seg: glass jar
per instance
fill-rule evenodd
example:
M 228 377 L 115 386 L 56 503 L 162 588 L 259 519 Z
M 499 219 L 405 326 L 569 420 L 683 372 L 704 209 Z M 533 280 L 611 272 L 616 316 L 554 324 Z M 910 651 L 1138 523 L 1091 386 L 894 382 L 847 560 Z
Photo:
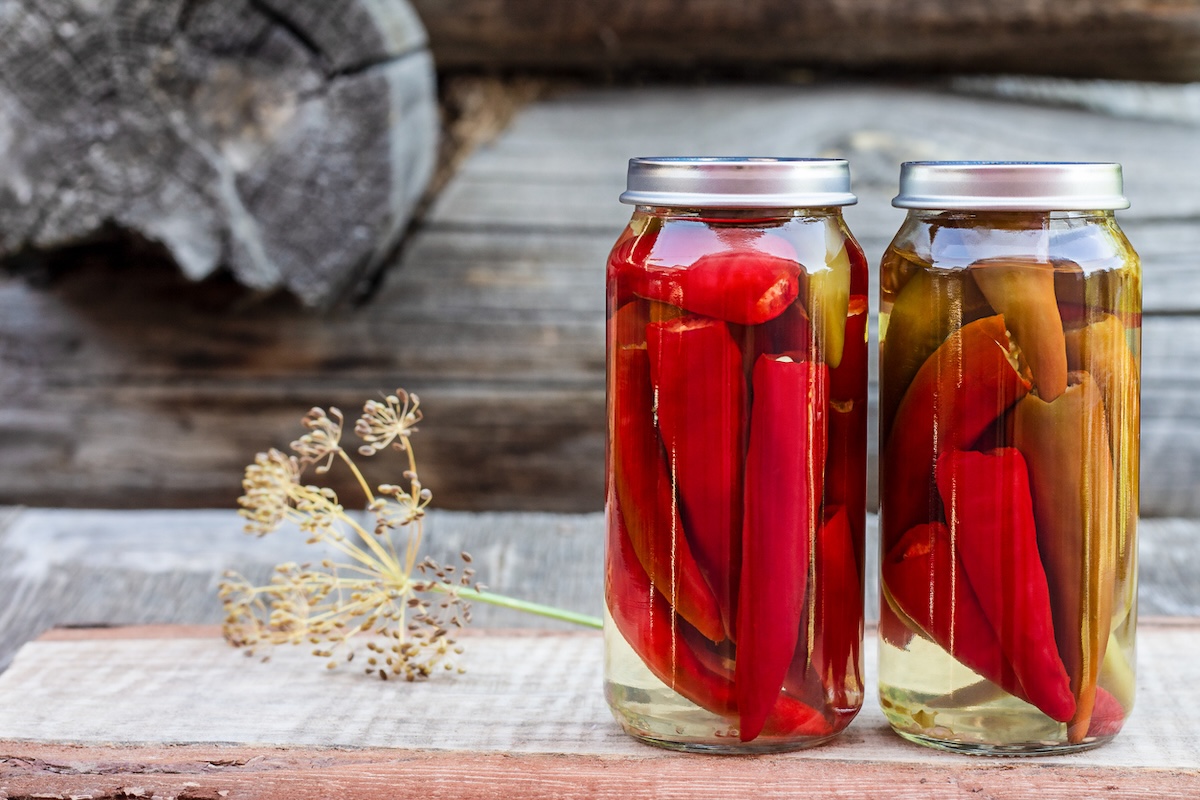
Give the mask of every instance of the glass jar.
M 1133 706 L 1138 475 L 1141 279 L 1139 259 L 1114 219 L 1113 209 L 1128 208 L 1118 164 L 978 163 L 904 163 L 896 205 L 910 213 L 882 259 L 880 279 L 881 609 L 879 663 L 880 703 L 894 730 L 912 741 L 965 753 L 1032 754 L 1087 749 L 1112 739 Z
M 844 160 L 678 158 L 631 160 L 623 202 L 637 206 L 611 253 L 607 274 L 608 432 L 606 458 L 605 694 L 617 720 L 634 737 L 666 747 L 709 752 L 766 752 L 799 748 L 826 740 L 844 728 L 862 705 L 861 658 L 867 402 L 867 268 L 864 255 L 843 221 L 840 207 L 855 202 Z

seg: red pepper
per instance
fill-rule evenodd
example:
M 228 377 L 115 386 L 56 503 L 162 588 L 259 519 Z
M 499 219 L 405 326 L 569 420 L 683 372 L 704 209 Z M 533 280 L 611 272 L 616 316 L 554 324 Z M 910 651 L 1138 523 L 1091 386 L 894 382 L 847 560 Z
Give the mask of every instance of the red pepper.
M 741 554 L 742 497 L 742 466 L 747 392 L 740 351 L 724 322 L 709 318 L 690 316 L 648 325 L 646 331 L 652 381 L 657 397 L 658 425 L 679 496 L 683 525 L 700 567 L 719 604 L 727 630 L 733 638 Z
M 950 451 L 940 456 L 937 466 L 937 482 L 960 560 L 981 607 L 1030 702 L 1053 720 L 1066 723 L 1074 716 L 1076 705 L 1067 673 L 1056 646 L 1048 583 L 1039 557 L 1028 471 L 1024 457 L 1014 448 L 1004 448 L 989 453 Z
M 732 718 L 737 714 L 733 671 L 723 667 L 718 651 L 728 644 L 715 645 L 675 614 L 667 601 L 650 582 L 634 551 L 617 504 L 610 501 L 608 517 L 608 545 L 606 565 L 606 603 L 617 629 L 649 670 L 668 687 L 693 703 L 715 714 Z M 780 693 L 775 700 L 761 732 L 764 736 L 825 736 L 834 732 L 824 716 L 799 700 Z
M 888 552 L 909 528 L 939 519 L 938 500 L 933 483 L 933 471 L 938 455 L 950 449 L 968 449 L 1007 409 L 1030 391 L 1030 382 L 1016 370 L 1003 317 L 998 315 L 971 322 L 951 334 L 918 370 L 898 408 L 883 457 L 883 474 L 881 478 L 881 520 L 884 552 Z
M 772 709 L 764 724 L 760 735 L 769 737 L 824 736 L 832 734 L 835 728 L 823 714 L 815 709 L 825 705 L 826 700 L 822 693 L 802 694 L 798 692 L 779 693 Z M 705 668 L 733 685 L 736 650 L 730 641 L 714 643 L 701 636 L 690 626 L 685 623 L 680 626 L 681 635 Z M 849 716 L 842 714 L 843 721 L 848 722 Z
M 1110 692 L 1097 685 L 1094 704 L 1086 737 L 1104 737 L 1116 735 L 1123 726 L 1126 714 L 1119 701 Z
M 671 689 L 702 708 L 722 716 L 732 716 L 736 709 L 733 683 L 727 678 L 708 668 L 688 645 L 684 631 L 690 626 L 676 615 L 667 600 L 652 584 L 635 551 L 618 504 L 610 500 L 607 517 L 608 530 L 605 591 L 609 613 L 625 640 L 654 675 Z
M 653 393 L 647 349 L 635 347 L 618 347 L 612 354 L 612 383 L 610 387 L 612 410 L 611 454 L 614 470 L 616 495 L 634 551 L 656 588 L 667 597 L 674 610 L 714 642 L 726 638 L 720 608 L 693 555 L 683 528 L 653 419 Z
M 825 506 L 844 506 L 856 541 L 863 541 L 865 534 L 867 456 L 868 388 L 867 363 L 867 312 L 866 297 L 851 296 L 850 304 L 851 314 L 846 323 L 846 341 L 842 363 L 830 372 L 829 425 L 829 446 L 826 471 Z
M 819 518 L 826 447 L 826 398 L 829 369 L 822 363 L 792 361 L 791 357 L 763 355 L 754 367 L 750 436 L 746 460 L 742 563 L 738 605 L 736 677 L 741 737 L 744 742 L 757 737 L 781 690 L 799 640 L 810 554 Z
M 814 560 L 813 607 L 811 665 L 836 709 L 856 708 L 861 697 L 862 689 L 860 654 L 863 629 L 863 591 L 859 561 L 859 552 L 846 509 L 837 506 L 828 515 L 817 536 Z
M 743 325 L 757 325 L 779 316 L 799 295 L 800 264 L 791 259 L 755 251 L 729 250 L 703 255 L 685 267 L 664 267 L 645 264 L 618 265 L 615 280 L 619 285 L 644 298 L 674 305 L 691 312 Z
M 634 297 L 632 287 L 628 285 L 627 276 L 641 267 L 649 257 L 655 246 L 662 230 L 662 222 L 660 218 L 636 212 L 610 252 L 607 268 L 607 283 L 613 297 L 614 306 L 623 305 Z
M 961 562 L 953 552 L 950 530 L 942 522 L 921 524 L 909 530 L 885 557 L 882 566 L 882 578 L 886 590 L 901 612 L 925 636 L 937 644 L 961 663 L 1015 696 L 1023 697 L 1021 686 L 967 578 Z
M 731 332 L 743 348 L 743 367 L 748 380 L 752 375 L 753 369 L 759 357 L 765 354 L 803 354 L 803 360 L 818 360 L 815 354 L 811 325 L 803 306 L 797 302 L 788 306 L 783 313 L 763 324 L 750 327 L 731 325 Z

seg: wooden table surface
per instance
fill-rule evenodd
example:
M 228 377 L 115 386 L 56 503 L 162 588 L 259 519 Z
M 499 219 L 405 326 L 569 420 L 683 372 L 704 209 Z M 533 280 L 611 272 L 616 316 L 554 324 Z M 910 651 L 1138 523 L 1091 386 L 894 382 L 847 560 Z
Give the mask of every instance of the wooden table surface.
M 464 675 L 438 675 L 426 683 L 381 682 L 350 669 L 329 671 L 303 648 L 280 648 L 266 662 L 225 646 L 214 628 L 161 627 L 55 632 L 25 647 L 0 679 L 0 797 L 368 797 L 716 797 L 748 793 L 761 797 L 1016 798 L 1041 793 L 1057 798 L 1112 797 L 1182 798 L 1200 795 L 1200 619 L 1145 620 L 1139 632 L 1138 706 L 1120 736 L 1104 748 L 1078 754 L 1030 759 L 990 759 L 933 752 L 892 735 L 872 696 L 844 734 L 825 746 L 795 753 L 752 757 L 692 756 L 659 750 L 623 735 L 605 705 L 601 691 L 602 643 L 599 633 L 495 632 L 465 637 Z M 874 633 L 868 633 L 866 685 L 874 686 Z

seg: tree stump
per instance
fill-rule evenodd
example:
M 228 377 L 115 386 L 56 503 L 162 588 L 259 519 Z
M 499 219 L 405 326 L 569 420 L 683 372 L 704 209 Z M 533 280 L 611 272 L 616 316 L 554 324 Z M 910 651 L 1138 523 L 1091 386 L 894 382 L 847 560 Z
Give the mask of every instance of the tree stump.
M 163 244 L 186 275 L 198 280 L 225 266 L 243 285 L 262 290 L 287 288 L 309 305 L 327 305 L 378 265 L 398 241 L 434 168 L 437 133 L 435 80 L 423 26 L 405 0 L 0 0 L 0 256 L 72 245 L 117 228 Z

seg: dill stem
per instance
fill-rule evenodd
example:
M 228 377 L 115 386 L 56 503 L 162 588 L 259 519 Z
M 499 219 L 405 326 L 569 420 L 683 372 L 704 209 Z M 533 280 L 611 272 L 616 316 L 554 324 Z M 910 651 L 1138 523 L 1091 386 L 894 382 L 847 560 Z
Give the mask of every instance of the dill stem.
M 552 619 L 568 622 L 595 629 L 601 629 L 603 624 L 600 618 L 555 607 L 484 591 L 479 591 L 468 587 L 449 585 L 439 582 L 430 584 L 431 590 L 447 594 L 451 593 L 468 600 L 516 610 Z

